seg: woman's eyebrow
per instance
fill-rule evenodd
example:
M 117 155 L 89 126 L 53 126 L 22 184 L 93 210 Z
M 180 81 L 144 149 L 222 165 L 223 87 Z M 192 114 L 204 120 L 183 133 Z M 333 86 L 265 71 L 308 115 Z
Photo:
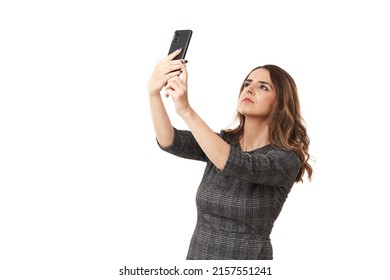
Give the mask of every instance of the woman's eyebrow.
M 259 81 L 260 82 L 258 83 L 265 84 L 271 87 L 271 89 L 273 89 L 272 85 L 269 83 L 265 81 Z
M 271 87 L 271 89 L 273 89 L 272 85 L 269 83 L 265 81 L 260 81 L 262 80 L 258 81 L 259 83 L 264 84 L 265 84 Z M 251 79 L 246 79 L 246 82 L 253 82 L 253 80 Z
M 259 84 L 264 84 L 268 85 L 271 89 L 273 89 L 272 85 L 269 83 L 265 81 L 259 81 Z M 250 83 L 254 81 L 251 79 L 246 79 L 245 82 L 249 82 Z

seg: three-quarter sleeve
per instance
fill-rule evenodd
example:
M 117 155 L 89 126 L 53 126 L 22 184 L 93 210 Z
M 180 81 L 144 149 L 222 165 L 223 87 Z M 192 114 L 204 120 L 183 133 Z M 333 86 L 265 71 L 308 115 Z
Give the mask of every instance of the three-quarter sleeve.
M 224 174 L 250 183 L 274 186 L 281 186 L 292 185 L 295 181 L 300 169 L 301 163 L 298 156 L 294 152 L 284 149 L 273 149 L 265 153 L 257 152 L 250 153 L 241 151 L 237 148 L 231 147 L 230 153 L 225 168 L 219 172 Z
M 169 153 L 183 158 L 204 161 L 207 159 L 205 154 L 195 139 L 191 131 L 183 130 L 179 130 L 174 127 L 174 138 L 173 142 L 170 146 L 166 147 L 162 147 L 157 140 L 157 143 L 161 149 Z

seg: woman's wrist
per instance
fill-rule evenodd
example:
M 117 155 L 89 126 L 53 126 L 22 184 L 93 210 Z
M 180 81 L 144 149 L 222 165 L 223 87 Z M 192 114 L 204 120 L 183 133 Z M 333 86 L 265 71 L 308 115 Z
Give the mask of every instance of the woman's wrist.
M 189 122 L 190 121 L 194 118 L 195 115 L 196 117 L 196 112 L 193 110 L 191 106 L 187 106 L 189 107 L 180 114 L 180 115 L 185 122 Z
M 152 99 L 156 98 L 160 99 L 161 97 L 161 95 L 159 91 L 148 91 L 148 94 L 149 98 L 153 98 Z

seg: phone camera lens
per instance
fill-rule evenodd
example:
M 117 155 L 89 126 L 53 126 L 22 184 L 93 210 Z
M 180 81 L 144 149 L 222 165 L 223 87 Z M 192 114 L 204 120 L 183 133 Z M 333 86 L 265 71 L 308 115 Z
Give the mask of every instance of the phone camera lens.
M 178 42 L 179 40 L 180 32 L 175 32 L 173 39 L 173 42 Z

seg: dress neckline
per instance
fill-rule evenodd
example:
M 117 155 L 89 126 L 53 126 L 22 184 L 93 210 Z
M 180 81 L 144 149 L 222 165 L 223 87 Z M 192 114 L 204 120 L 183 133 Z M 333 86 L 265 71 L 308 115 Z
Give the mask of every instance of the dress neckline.
M 243 151 L 241 148 L 240 142 L 239 144 L 238 142 L 238 147 L 240 151 L 247 153 L 251 153 L 260 152 L 264 150 L 269 150 L 267 149 L 272 147 L 272 145 L 271 144 L 267 144 L 258 148 L 251 150 L 247 151 Z

